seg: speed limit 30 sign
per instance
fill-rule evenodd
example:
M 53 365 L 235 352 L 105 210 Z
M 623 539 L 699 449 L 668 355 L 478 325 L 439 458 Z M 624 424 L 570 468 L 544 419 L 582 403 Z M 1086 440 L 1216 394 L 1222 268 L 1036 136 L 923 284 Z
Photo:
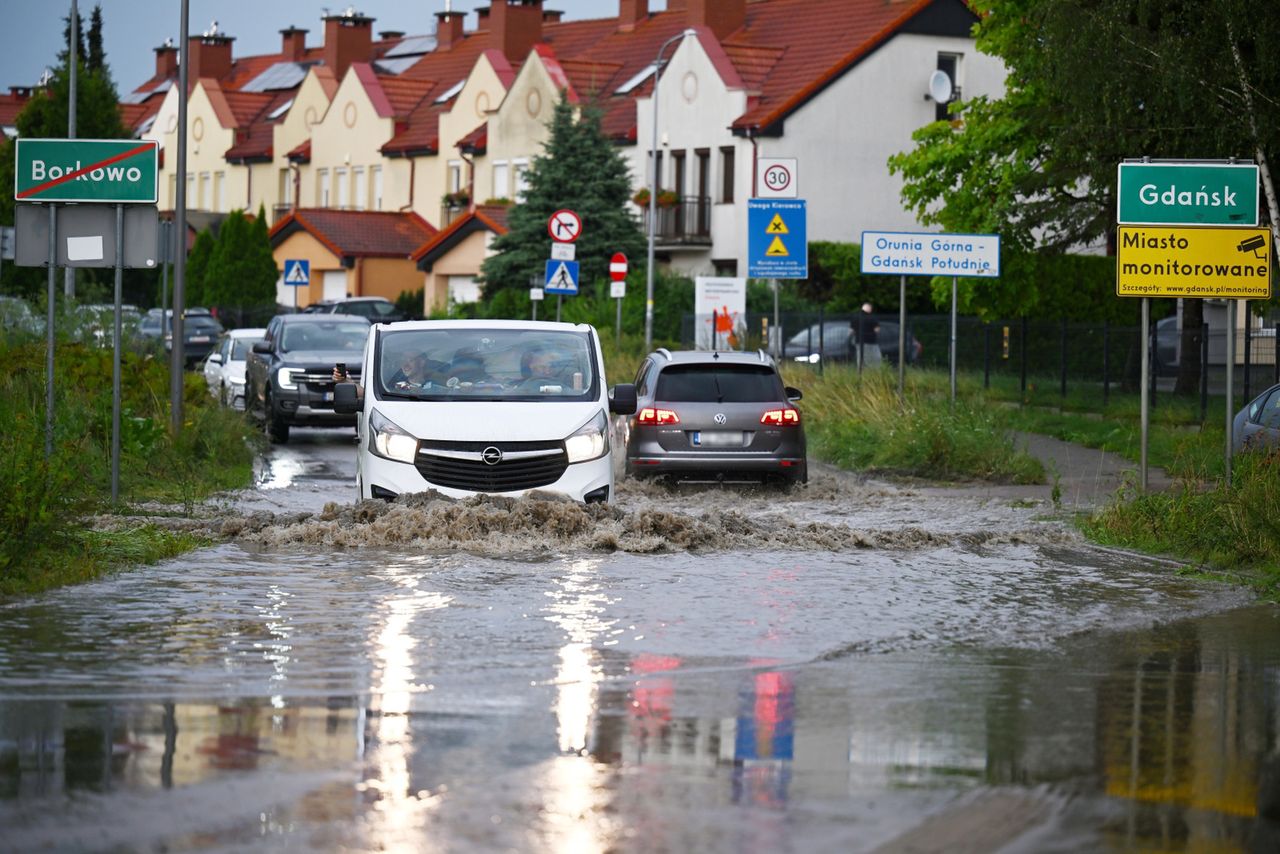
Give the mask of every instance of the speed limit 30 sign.
M 798 198 L 797 158 L 760 158 L 757 164 L 757 198 Z

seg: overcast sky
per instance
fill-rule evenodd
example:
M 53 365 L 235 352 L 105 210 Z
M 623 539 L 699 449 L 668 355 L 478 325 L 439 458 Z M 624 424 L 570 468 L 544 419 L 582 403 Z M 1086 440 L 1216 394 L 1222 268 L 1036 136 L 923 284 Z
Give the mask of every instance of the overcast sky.
M 309 29 L 308 46 L 319 46 L 323 40 L 323 9 L 339 12 L 351 5 L 349 0 L 189 0 L 189 20 L 192 33 L 203 32 L 215 18 L 221 31 L 236 38 L 233 47 L 235 56 L 277 52 L 280 44 L 279 30 L 291 25 Z M 106 55 L 119 91 L 123 95 L 150 78 L 154 70 L 154 48 L 172 36 L 178 44 L 180 0 L 99 0 L 103 11 Z M 32 85 L 61 49 L 62 18 L 70 13 L 70 0 L 0 0 L 0 92 L 14 85 Z M 414 35 L 432 32 L 435 12 L 444 10 L 445 0 L 366 0 L 353 4 L 358 11 L 375 18 L 374 30 L 400 30 Z M 544 7 L 565 12 L 565 20 L 616 16 L 618 0 L 546 0 Z M 488 5 L 488 0 L 452 0 L 452 9 L 469 11 Z M 79 0 L 78 9 L 86 21 L 95 4 L 94 0 Z M 651 0 L 651 10 L 665 9 L 665 0 Z M 468 13 L 466 29 L 474 29 L 477 16 Z

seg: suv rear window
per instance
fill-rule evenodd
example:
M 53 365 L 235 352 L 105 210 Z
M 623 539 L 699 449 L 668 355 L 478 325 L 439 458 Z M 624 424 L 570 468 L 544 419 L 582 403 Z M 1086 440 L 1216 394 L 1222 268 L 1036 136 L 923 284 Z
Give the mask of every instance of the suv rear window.
M 655 399 L 666 402 L 697 402 L 748 403 L 778 401 L 785 397 L 781 382 L 774 368 L 766 366 L 742 365 L 697 365 L 669 365 L 659 375 L 655 395 Z

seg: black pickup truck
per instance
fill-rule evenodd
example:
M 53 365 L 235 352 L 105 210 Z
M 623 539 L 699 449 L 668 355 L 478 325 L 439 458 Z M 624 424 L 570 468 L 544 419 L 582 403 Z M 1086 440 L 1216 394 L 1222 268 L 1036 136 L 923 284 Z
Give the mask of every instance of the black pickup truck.
M 363 317 L 335 314 L 279 315 L 270 321 L 264 339 L 254 344 L 246 363 L 246 408 L 264 423 L 267 435 L 273 443 L 287 443 L 291 426 L 297 425 L 338 427 L 355 425 L 355 415 L 334 412 L 332 371 L 335 363 L 346 363 L 352 381 L 358 382 L 370 323 Z

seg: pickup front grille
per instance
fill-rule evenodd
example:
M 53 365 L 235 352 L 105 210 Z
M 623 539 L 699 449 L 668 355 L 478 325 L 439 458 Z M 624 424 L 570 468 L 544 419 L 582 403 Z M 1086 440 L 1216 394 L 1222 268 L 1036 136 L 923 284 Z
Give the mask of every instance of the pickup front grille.
M 567 468 L 567 456 L 561 442 L 519 442 L 497 443 L 457 442 L 424 442 L 419 445 L 416 468 L 429 483 L 449 488 L 488 493 L 514 492 L 547 486 L 559 480 Z M 502 454 L 502 460 L 494 464 L 484 462 L 485 450 L 497 448 Z

